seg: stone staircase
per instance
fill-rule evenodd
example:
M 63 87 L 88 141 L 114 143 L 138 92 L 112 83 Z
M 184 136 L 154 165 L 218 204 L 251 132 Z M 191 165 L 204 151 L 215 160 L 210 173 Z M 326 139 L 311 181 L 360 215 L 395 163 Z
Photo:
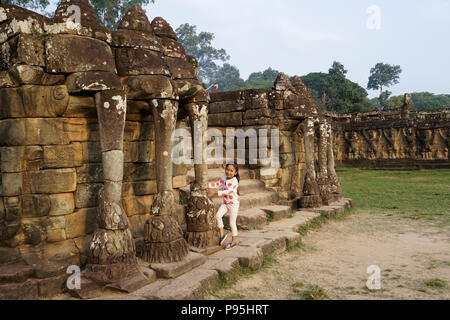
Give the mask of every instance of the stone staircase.
M 323 215 L 328 216 L 342 213 L 345 209 L 353 207 L 353 201 L 349 199 L 342 199 L 328 206 L 314 209 L 300 209 L 291 214 L 287 218 L 265 224 L 261 229 L 245 230 L 239 233 L 239 247 L 229 251 L 221 250 L 205 256 L 192 251 L 184 261 L 170 264 L 160 265 L 149 264 L 140 260 L 142 270 L 146 272 L 148 277 L 153 277 L 153 282 L 138 290 L 129 294 L 111 291 L 105 292 L 103 296 L 95 299 L 106 300 L 183 300 L 202 299 L 208 290 L 213 290 L 219 285 L 219 281 L 229 281 L 239 276 L 240 268 L 248 268 L 252 270 L 256 270 L 262 267 L 266 255 L 281 253 L 290 247 L 295 245 L 302 239 L 302 235 L 296 231 L 301 227 L 307 227 L 309 223 Z
M 282 205 L 278 205 L 279 199 L 278 193 L 271 189 L 266 188 L 263 181 L 256 179 L 252 179 L 249 170 L 243 168 L 239 170 L 240 174 L 239 190 L 240 206 L 237 221 L 238 230 L 248 230 L 261 228 L 269 222 L 283 219 L 291 215 L 292 210 L 290 206 Z M 208 178 L 209 182 L 216 182 L 221 179 L 224 174 L 224 169 L 220 168 L 208 169 Z M 223 202 L 221 197 L 215 195 L 211 197 L 217 210 Z M 189 185 L 179 190 L 182 198 L 189 194 Z M 188 171 L 188 181 L 194 181 L 194 170 Z M 227 213 L 223 220 L 225 225 L 229 224 L 229 213 Z
M 187 257 L 179 262 L 164 264 L 150 264 L 138 258 L 141 270 L 149 280 L 149 284 L 131 293 L 121 292 L 107 288 L 100 297 L 94 298 L 102 300 L 157 300 L 202 299 L 207 291 L 216 288 L 219 281 L 229 281 L 237 276 L 242 267 L 254 270 L 262 268 L 266 255 L 277 254 L 297 244 L 303 236 L 296 231 L 301 227 L 307 227 L 314 220 L 322 216 L 328 217 L 343 213 L 345 209 L 353 207 L 353 201 L 345 198 L 326 206 L 318 208 L 292 210 L 290 206 L 276 204 L 279 200 L 276 192 L 265 187 L 263 182 L 256 179 L 252 179 L 249 171 L 241 168 L 240 195 L 241 205 L 237 221 L 239 232 L 238 247 L 228 252 L 222 249 L 202 252 L 192 247 Z M 217 181 L 224 175 L 224 169 L 208 169 L 209 182 Z M 189 186 L 180 190 L 180 198 L 186 197 L 189 192 Z M 217 210 L 223 200 L 216 196 L 213 200 Z M 192 182 L 194 178 L 194 171 L 188 171 L 188 181 Z M 57 299 L 72 299 L 66 296 L 62 296 Z

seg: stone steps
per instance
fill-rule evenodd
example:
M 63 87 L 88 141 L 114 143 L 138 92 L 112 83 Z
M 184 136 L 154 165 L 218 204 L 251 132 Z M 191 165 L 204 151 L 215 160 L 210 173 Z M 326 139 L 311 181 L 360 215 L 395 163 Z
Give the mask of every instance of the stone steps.
M 240 266 L 256 270 L 263 265 L 265 255 L 283 252 L 288 246 L 292 246 L 301 240 L 301 235 L 295 231 L 300 227 L 319 217 L 321 213 L 309 211 L 297 211 L 289 218 L 272 222 L 261 230 L 242 231 L 239 235 L 239 244 L 235 249 L 228 251 L 223 250 L 209 255 L 205 263 L 173 279 L 160 279 L 130 294 L 122 295 L 114 295 L 100 298 L 106 300 L 177 300 L 202 299 L 207 291 L 216 287 L 219 277 L 227 281 L 233 279 L 239 272 Z
M 271 220 L 272 221 L 276 221 L 284 219 L 289 217 L 290 216 L 292 211 L 290 206 L 280 205 L 270 205 L 268 206 L 264 206 L 259 208 L 264 211 L 270 216 Z
M 265 255 L 283 252 L 290 246 L 297 244 L 301 239 L 300 233 L 296 232 L 299 228 L 308 224 L 322 215 L 330 216 L 342 213 L 345 209 L 353 206 L 353 200 L 344 198 L 327 206 L 313 209 L 303 209 L 292 212 L 289 206 L 273 205 L 269 200 L 267 204 L 258 203 L 250 208 L 239 211 L 238 224 L 239 231 L 238 246 L 234 249 L 229 251 L 221 250 L 208 255 L 205 263 L 204 258 L 198 257 L 190 260 L 197 261 L 189 264 L 188 268 L 178 266 L 166 268 L 170 272 L 175 271 L 172 275 L 166 272 L 165 277 L 171 279 L 160 279 L 130 294 L 120 295 L 113 295 L 100 298 L 111 300 L 173 300 L 202 299 L 207 291 L 216 287 L 219 278 L 228 281 L 238 275 L 241 266 L 255 270 L 262 267 Z M 259 225 L 259 229 L 246 230 L 244 225 Z M 267 214 L 272 218 L 270 224 L 266 223 Z M 268 199 L 266 191 L 255 195 L 265 195 Z M 242 197 L 252 197 L 256 194 L 250 194 Z M 223 221 L 227 223 L 227 215 Z M 226 242 L 232 241 L 230 236 Z M 161 277 L 164 274 L 160 271 Z
M 279 196 L 277 192 L 268 190 L 269 191 L 257 192 L 239 196 L 240 200 L 240 206 L 239 210 L 240 212 L 244 210 L 257 207 L 271 204 L 275 203 L 279 200 Z M 216 210 L 218 209 L 223 202 L 222 196 L 221 198 L 214 198 L 212 199 L 214 203 Z

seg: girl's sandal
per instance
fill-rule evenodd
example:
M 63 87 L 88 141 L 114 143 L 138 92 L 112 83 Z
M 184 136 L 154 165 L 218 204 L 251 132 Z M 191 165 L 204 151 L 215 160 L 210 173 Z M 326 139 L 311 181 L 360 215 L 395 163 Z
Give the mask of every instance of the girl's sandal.
M 223 237 L 219 237 L 219 244 L 221 247 L 224 243 L 227 237 L 227 235 L 226 233 Z
M 225 250 L 230 250 L 236 247 L 237 245 L 237 243 L 233 244 L 234 243 L 228 243 L 225 248 Z

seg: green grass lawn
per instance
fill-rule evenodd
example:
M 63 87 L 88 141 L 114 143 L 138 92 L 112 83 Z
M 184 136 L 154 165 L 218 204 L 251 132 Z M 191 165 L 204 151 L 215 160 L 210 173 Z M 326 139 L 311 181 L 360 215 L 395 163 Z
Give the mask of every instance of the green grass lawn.
M 376 213 L 387 213 L 400 216 L 411 219 L 421 219 L 434 222 L 440 225 L 450 226 L 450 169 L 420 170 L 402 171 L 380 170 L 367 170 L 345 167 L 337 168 L 337 173 L 342 185 L 345 197 L 354 199 L 356 209 L 367 210 Z

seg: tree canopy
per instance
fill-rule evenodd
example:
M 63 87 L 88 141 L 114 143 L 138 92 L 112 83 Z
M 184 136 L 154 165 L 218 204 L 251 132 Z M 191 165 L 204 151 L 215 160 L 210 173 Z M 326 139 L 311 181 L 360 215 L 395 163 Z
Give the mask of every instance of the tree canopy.
M 374 68 L 371 68 L 370 73 L 367 89 L 380 90 L 380 94 L 381 96 L 384 87 L 388 87 L 392 85 L 397 84 L 400 77 L 399 76 L 402 71 L 400 65 L 392 65 L 381 63 L 377 63 Z
M 179 39 L 179 41 L 185 48 L 187 54 L 194 56 L 198 60 L 199 66 L 199 79 L 206 84 L 216 80 L 217 76 L 216 75 L 220 68 L 218 64 L 219 61 L 224 62 L 228 61 L 230 58 L 224 49 L 217 49 L 212 46 L 212 42 L 214 39 L 214 34 L 209 32 L 201 32 L 197 34 L 197 26 L 191 25 L 186 23 L 181 25 L 176 29 L 176 33 Z M 228 66 L 226 70 L 232 71 Z M 221 73 L 223 77 L 223 71 Z
M 434 110 L 441 109 L 450 108 L 450 94 L 435 94 L 428 92 L 412 92 L 411 95 L 411 109 L 420 111 L 425 110 Z M 389 109 L 401 107 L 404 101 L 404 96 L 393 96 L 386 103 L 385 107 Z
M 315 101 L 317 106 L 320 108 L 337 112 L 351 112 L 368 111 L 373 108 L 367 97 L 368 94 L 366 90 L 357 84 L 347 79 L 346 76 L 347 71 L 341 63 L 335 61 L 327 73 L 311 73 L 300 78 L 309 89 L 312 97 Z

